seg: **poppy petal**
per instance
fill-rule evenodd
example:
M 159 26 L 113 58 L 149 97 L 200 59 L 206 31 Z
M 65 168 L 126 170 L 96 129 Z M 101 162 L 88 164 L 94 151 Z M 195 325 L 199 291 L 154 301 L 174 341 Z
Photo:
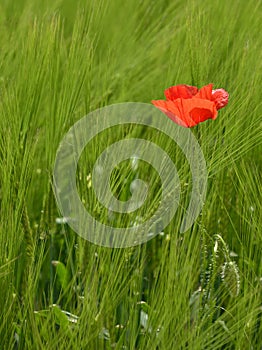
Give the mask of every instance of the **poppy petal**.
M 182 98 L 186 99 L 191 98 L 195 95 L 196 95 L 198 91 L 197 87 L 188 85 L 176 85 L 178 86 L 173 86 L 165 90 L 165 96 L 167 100 L 174 100 L 178 98 Z
M 200 89 L 199 90 L 195 97 L 197 97 L 201 99 L 212 100 L 212 90 L 213 84 L 209 84 L 205 86 Z
M 184 104 L 186 104 L 185 109 L 187 109 L 188 113 L 188 114 L 194 121 L 197 124 L 204 121 L 208 119 L 216 119 L 217 115 L 217 110 L 214 102 L 208 100 L 204 100 L 199 98 L 194 98 L 191 100 L 184 100 Z
M 196 125 L 194 121 L 190 116 L 187 109 L 185 107 L 184 101 L 190 101 L 190 99 L 183 99 L 179 98 L 174 101 L 166 101 L 168 111 L 172 113 L 172 115 L 176 117 L 177 118 L 168 117 L 178 124 L 183 126 L 186 127 L 192 127 Z
M 228 103 L 228 99 L 229 95 L 228 92 L 221 88 L 220 89 L 212 90 L 212 102 L 213 100 L 216 106 L 217 110 L 222 108 L 226 106 Z
M 163 112 L 173 121 L 177 124 L 182 126 L 185 127 L 191 127 L 197 125 L 194 121 L 184 110 L 182 99 L 176 99 L 175 101 L 153 100 L 152 103 L 159 109 Z

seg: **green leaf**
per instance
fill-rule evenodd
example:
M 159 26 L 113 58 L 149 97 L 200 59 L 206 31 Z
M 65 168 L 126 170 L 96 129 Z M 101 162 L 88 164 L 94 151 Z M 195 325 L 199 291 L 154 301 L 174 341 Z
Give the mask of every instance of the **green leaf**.
M 64 264 L 62 262 L 58 261 L 52 261 L 53 266 L 55 266 L 58 278 L 59 281 L 63 290 L 64 291 L 65 291 L 69 283 L 70 279 L 70 274 L 68 270 Z
M 69 322 L 68 318 L 64 312 L 56 305 L 54 304 L 52 307 L 53 313 L 54 311 L 55 319 L 56 323 L 60 326 L 62 330 L 68 331 L 69 329 Z

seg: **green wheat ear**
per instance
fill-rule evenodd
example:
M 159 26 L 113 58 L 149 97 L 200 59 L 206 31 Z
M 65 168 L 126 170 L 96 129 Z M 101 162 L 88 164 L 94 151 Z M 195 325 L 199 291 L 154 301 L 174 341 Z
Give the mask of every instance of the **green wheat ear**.
M 228 289 L 229 292 L 232 297 L 236 297 L 239 295 L 240 287 L 240 279 L 239 272 L 237 264 L 233 261 L 228 261 L 230 262 L 225 262 L 222 267 L 221 277 L 223 281 Z
M 240 291 L 240 279 L 239 270 L 237 265 L 236 262 L 231 260 L 230 256 L 230 252 L 228 247 L 221 235 L 217 234 L 215 235 L 216 241 L 216 251 L 218 251 L 218 247 L 222 244 L 221 250 L 223 254 L 224 258 L 224 262 L 225 261 L 221 267 L 222 269 L 221 273 L 221 277 L 223 282 L 227 288 L 231 296 L 234 297 L 238 296 Z
M 24 231 L 24 239 L 26 246 L 26 254 L 29 261 L 33 260 L 34 258 L 35 244 L 33 235 L 33 231 L 31 227 L 30 219 L 29 218 L 26 204 L 24 202 L 24 208 L 22 214 L 22 223 Z

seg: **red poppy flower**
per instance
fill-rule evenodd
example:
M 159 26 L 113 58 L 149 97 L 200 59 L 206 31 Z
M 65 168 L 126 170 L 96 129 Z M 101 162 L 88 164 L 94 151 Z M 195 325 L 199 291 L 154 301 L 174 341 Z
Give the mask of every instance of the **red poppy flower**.
M 199 89 L 195 86 L 185 85 L 181 85 L 173 86 L 165 90 L 165 94 L 166 100 L 153 100 L 152 103 L 172 120 L 178 124 L 187 127 L 192 127 L 208 119 L 216 119 L 217 115 L 217 111 L 227 105 L 228 101 L 228 93 L 223 89 L 212 90 L 213 84 L 209 84 Z

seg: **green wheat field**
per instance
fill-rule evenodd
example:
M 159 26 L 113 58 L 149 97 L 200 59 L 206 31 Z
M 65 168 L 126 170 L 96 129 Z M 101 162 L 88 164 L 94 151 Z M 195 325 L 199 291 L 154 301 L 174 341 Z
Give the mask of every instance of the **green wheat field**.
M 0 0 L 0 349 L 42 349 L 46 350 L 61 349 L 194 350 L 262 350 L 262 176 L 262 73 L 262 2 L 258 0 L 213 0 L 157 0 L 111 0 L 53 0 Z M 112 190 L 115 196 L 123 201 L 130 198 L 129 184 L 137 177 L 146 181 L 150 189 L 145 205 L 130 215 L 112 214 L 99 203 L 92 188 L 92 165 L 105 148 L 120 139 L 134 137 L 150 139 L 167 152 L 176 165 L 181 183 L 181 202 L 170 224 L 157 236 L 145 243 L 130 248 L 110 248 L 96 245 L 82 238 L 69 227 L 59 211 L 54 194 L 53 169 L 59 143 L 72 125 L 90 112 L 102 107 L 121 102 L 141 102 L 150 104 L 152 99 L 164 99 L 163 90 L 173 85 L 188 84 L 200 87 L 210 83 L 229 91 L 229 104 L 220 112 L 216 120 L 209 120 L 194 127 L 192 131 L 202 149 L 207 165 L 208 174 L 207 195 L 203 209 L 192 227 L 182 234 L 179 228 L 191 194 L 190 167 L 179 147 L 165 135 L 148 127 L 114 127 L 98 135 L 88 144 L 79 162 L 76 177 L 79 194 L 87 210 L 99 221 L 121 227 L 131 226 L 152 216 L 159 204 L 161 184 L 157 171 L 141 159 L 135 166 L 130 159 L 120 163 L 111 174 Z M 163 125 L 168 118 L 163 113 Z

